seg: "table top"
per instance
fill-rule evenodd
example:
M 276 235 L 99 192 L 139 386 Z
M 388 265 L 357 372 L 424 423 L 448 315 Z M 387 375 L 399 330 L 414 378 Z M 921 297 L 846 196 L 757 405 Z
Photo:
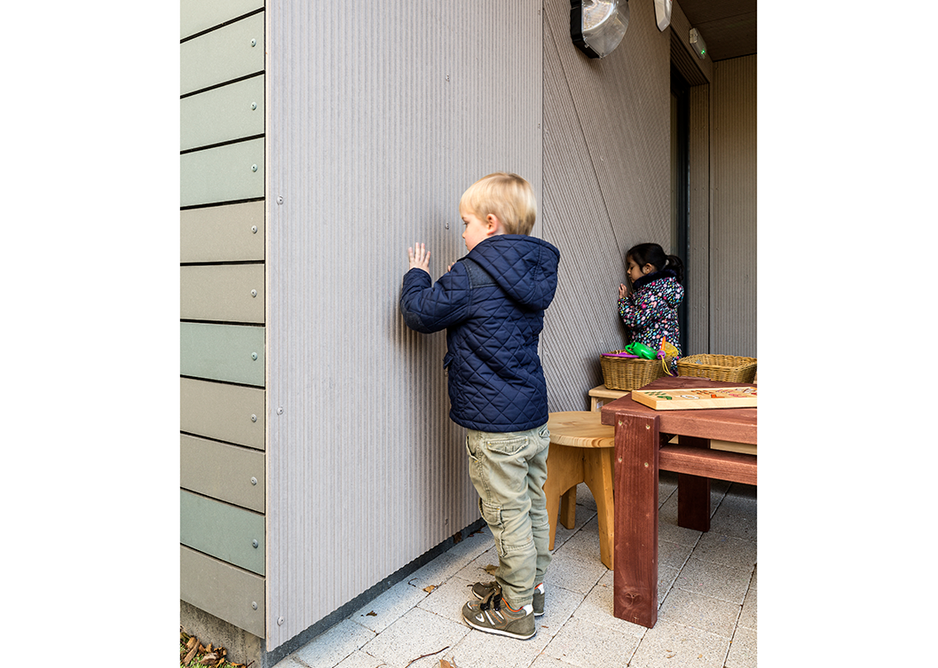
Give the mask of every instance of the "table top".
M 657 411 L 632 400 L 630 394 L 603 405 L 601 410 L 602 424 L 615 426 L 617 414 L 648 416 L 660 417 L 659 428 L 661 433 L 666 433 L 752 444 L 757 444 L 757 408 L 729 408 Z M 714 381 L 706 378 L 679 376 L 660 378 L 641 388 L 647 390 L 704 387 L 731 387 L 756 386 L 753 384 Z
M 550 413 L 547 425 L 550 432 L 550 442 L 565 446 L 591 448 L 614 448 L 614 427 L 601 424 L 601 414 L 597 411 L 566 411 Z

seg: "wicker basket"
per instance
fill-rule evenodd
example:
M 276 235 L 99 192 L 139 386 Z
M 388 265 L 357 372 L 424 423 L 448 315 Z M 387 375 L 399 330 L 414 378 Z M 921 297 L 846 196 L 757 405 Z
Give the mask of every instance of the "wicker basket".
M 664 375 L 661 361 L 640 359 L 609 357 L 601 356 L 600 360 L 604 379 L 604 384 L 607 389 L 628 391 L 642 387 Z M 622 353 L 627 351 L 617 350 L 612 353 Z
M 687 376 L 708 378 L 715 381 L 751 383 L 756 375 L 757 367 L 757 358 L 723 355 L 701 354 L 688 356 L 677 360 L 678 376 Z

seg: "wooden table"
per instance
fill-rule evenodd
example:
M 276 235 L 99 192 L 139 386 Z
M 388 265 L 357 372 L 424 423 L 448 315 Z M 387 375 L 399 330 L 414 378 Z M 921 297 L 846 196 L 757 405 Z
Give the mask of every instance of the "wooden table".
M 615 480 L 614 616 L 650 628 L 657 622 L 658 535 L 658 471 L 662 470 L 678 472 L 678 525 L 705 532 L 710 528 L 710 478 L 756 485 L 756 454 L 710 449 L 710 439 L 755 447 L 757 430 L 757 408 L 739 408 L 655 411 L 625 396 L 601 407 L 601 423 L 615 426 Z M 694 377 L 662 377 L 642 389 L 753 386 L 745 383 L 725 383 Z M 673 435 L 679 435 L 680 444 L 667 443 Z

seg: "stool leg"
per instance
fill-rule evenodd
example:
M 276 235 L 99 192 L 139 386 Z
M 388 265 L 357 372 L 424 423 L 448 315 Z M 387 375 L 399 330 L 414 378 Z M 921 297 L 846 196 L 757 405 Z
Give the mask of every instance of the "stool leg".
M 545 493 L 548 516 L 550 524 L 550 536 L 549 549 L 554 550 L 555 536 L 562 495 L 583 480 L 583 456 L 580 448 L 573 448 L 551 443 L 549 449 L 547 465 L 548 469 L 547 478 L 543 487 Z
M 614 462 L 615 452 L 614 448 L 593 449 L 587 452 L 584 474 L 585 481 L 592 493 L 597 506 L 600 544 L 600 555 L 602 563 L 610 570 L 614 570 L 614 531 L 615 521 L 613 496 L 614 480 Z
M 576 485 L 565 492 L 561 498 L 560 507 L 560 523 L 569 530 L 575 527 L 576 503 Z

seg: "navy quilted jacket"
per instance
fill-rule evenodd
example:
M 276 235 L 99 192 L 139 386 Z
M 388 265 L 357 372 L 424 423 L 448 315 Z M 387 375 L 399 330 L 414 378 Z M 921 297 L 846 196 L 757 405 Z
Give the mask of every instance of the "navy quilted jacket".
M 444 359 L 451 403 L 450 417 L 455 423 L 474 430 L 494 432 L 524 431 L 545 424 L 548 419 L 546 383 L 538 354 L 539 335 L 542 329 L 544 311 L 554 298 L 560 252 L 548 242 L 525 235 L 496 235 L 480 242 L 433 285 L 426 271 L 411 268 L 404 276 L 400 304 L 405 323 L 416 331 L 429 333 L 446 329 L 448 351 Z

